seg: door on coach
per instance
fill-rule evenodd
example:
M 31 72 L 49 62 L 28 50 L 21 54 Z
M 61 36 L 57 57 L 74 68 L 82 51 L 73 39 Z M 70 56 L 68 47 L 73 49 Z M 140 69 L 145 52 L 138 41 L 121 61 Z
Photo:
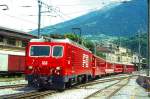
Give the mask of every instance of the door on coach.
M 92 58 L 92 73 L 93 77 L 95 77 L 96 69 L 96 57 L 94 55 Z
M 72 47 L 71 54 L 71 64 L 72 74 L 75 74 L 75 51 Z

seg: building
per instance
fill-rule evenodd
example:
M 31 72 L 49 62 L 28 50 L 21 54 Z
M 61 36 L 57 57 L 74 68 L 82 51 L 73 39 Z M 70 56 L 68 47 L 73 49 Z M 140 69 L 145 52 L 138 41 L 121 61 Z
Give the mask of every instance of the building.
M 136 60 L 136 63 L 139 63 L 138 59 L 138 55 L 134 54 L 132 54 L 131 50 L 126 48 L 120 47 L 114 44 L 110 44 L 106 46 L 98 46 L 97 51 L 99 51 L 106 55 L 105 59 L 112 62 L 119 62 L 125 64 L 131 63 L 135 63 Z
M 4 27 L 0 27 L 0 52 L 7 51 L 20 51 L 24 52 L 25 48 L 25 47 L 29 41 L 30 39 L 35 38 L 37 37 L 30 34 L 20 31 L 14 30 L 15 29 L 11 29 Z
M 25 69 L 25 47 L 28 43 L 30 39 L 35 38 L 36 38 L 36 37 L 30 34 L 24 32 L 11 29 L 3 27 L 0 27 L 0 74 L 5 74 L 10 73 L 14 74 L 19 73 L 23 73 Z

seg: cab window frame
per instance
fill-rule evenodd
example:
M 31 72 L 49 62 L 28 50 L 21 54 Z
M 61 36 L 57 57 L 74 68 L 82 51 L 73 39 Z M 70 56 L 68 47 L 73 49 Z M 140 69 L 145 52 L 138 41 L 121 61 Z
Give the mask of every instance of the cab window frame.
M 51 55 L 51 50 L 52 46 L 48 45 L 31 45 L 29 48 L 29 57 L 50 57 Z M 49 55 L 45 56 L 32 56 L 31 53 L 31 47 L 33 46 L 48 46 L 49 48 Z
M 52 57 L 57 58 L 62 58 L 64 55 L 64 46 L 60 45 L 56 45 L 52 46 L 52 54 L 51 52 Z M 53 53 L 55 47 L 62 47 L 62 55 L 60 56 L 54 56 Z

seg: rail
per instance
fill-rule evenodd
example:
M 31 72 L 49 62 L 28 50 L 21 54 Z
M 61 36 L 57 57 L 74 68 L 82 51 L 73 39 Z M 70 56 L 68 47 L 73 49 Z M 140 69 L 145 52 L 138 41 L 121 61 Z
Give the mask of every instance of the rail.
M 123 87 L 128 84 L 129 80 L 131 77 L 129 77 L 127 78 L 121 79 L 117 82 L 105 87 L 104 88 L 97 91 L 90 95 L 85 98 L 86 99 L 93 99 L 97 97 L 99 97 L 101 99 L 102 98 L 109 99 Z
M 21 98 L 26 99 L 32 99 L 39 98 L 50 95 L 58 92 L 54 90 L 39 91 L 35 89 L 34 90 L 22 92 L 20 93 L 12 94 L 0 96 L 0 99 L 2 98 L 3 99 L 23 99 Z M 127 76 L 117 77 L 109 78 L 101 79 L 93 81 L 87 83 L 74 86 L 71 88 L 66 90 L 71 90 L 81 88 L 85 88 L 89 86 L 93 86 L 91 85 L 102 83 L 109 82 L 117 80 L 119 80 L 119 83 L 122 79 L 126 79 L 131 76 L 133 75 L 129 75 Z M 116 83 L 112 85 L 118 84 Z M 111 84 L 110 87 L 112 86 Z M 112 95 L 115 93 L 111 94 Z M 106 86 L 105 88 L 107 88 Z
M 83 87 L 87 88 L 85 87 L 90 86 L 92 85 L 101 83 L 110 82 L 116 80 L 121 80 L 132 76 L 134 75 L 128 75 L 130 76 L 117 77 L 110 78 L 106 79 L 101 79 L 93 81 L 83 84 L 76 86 L 75 87 L 75 88 L 79 88 Z
M 55 91 L 50 90 L 46 91 L 43 91 L 41 92 L 37 90 L 35 90 L 31 91 L 22 93 L 13 94 L 0 96 L 0 98 L 5 99 L 33 99 L 43 97 L 47 95 L 50 95 L 57 92 Z
M 17 84 L 15 85 L 8 85 L 0 86 L 0 89 L 4 89 L 13 88 L 18 88 L 27 86 L 27 84 Z

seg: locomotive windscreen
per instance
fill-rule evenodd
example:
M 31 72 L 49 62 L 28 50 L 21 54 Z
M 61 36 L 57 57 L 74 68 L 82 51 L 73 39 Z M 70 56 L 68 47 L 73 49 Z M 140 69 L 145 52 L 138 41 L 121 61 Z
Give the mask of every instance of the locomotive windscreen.
M 56 57 L 61 57 L 63 53 L 63 47 L 61 46 L 54 46 L 53 49 L 53 56 Z
M 50 52 L 50 46 L 31 46 L 30 51 L 30 56 L 49 56 Z

